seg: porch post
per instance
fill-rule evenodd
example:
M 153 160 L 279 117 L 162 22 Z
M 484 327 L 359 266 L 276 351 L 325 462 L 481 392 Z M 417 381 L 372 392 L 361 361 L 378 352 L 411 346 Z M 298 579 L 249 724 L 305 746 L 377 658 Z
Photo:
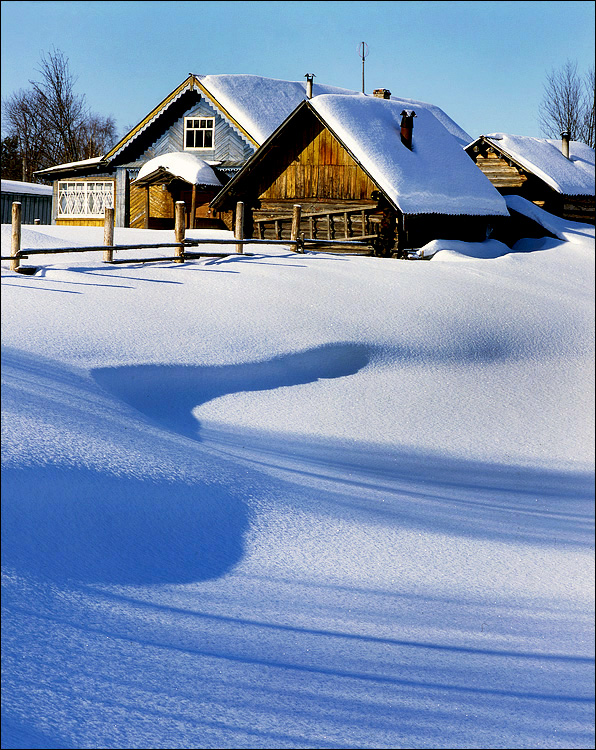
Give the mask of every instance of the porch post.
M 145 230 L 149 228 L 150 198 L 149 189 L 149 185 L 145 185 L 145 197 L 144 226 Z
M 196 184 L 193 184 L 192 189 L 191 210 L 190 215 L 189 228 L 194 230 L 195 226 L 196 200 Z

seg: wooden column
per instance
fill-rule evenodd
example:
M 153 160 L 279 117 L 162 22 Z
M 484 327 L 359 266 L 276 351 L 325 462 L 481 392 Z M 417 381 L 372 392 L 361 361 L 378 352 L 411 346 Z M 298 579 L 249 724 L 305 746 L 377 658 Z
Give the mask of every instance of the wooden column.
M 105 207 L 104 216 L 104 244 L 105 248 L 103 255 L 103 262 L 111 262 L 113 258 L 114 230 L 114 208 Z
M 193 184 L 192 189 L 191 210 L 190 215 L 189 226 L 190 230 L 195 228 L 196 201 L 196 184 Z
M 21 250 L 21 209 L 22 207 L 20 202 L 12 202 L 12 226 L 11 249 L 11 256 L 14 258 L 11 260 L 10 267 L 11 271 L 18 271 L 20 263 L 20 258 L 15 256 Z
M 236 208 L 235 233 L 234 235 L 236 239 L 244 239 L 244 202 L 238 202 Z M 243 245 L 240 243 L 236 245 L 236 252 L 242 255 L 243 251 Z
M 293 212 L 292 223 L 291 228 L 290 239 L 295 242 L 297 240 L 300 228 L 301 212 L 301 205 L 295 204 L 293 207 Z M 297 245 L 295 245 L 293 249 L 297 250 Z
M 150 196 L 149 189 L 150 191 L 149 185 L 145 185 L 145 205 L 144 228 L 147 229 L 149 228 L 150 208 Z
M 176 263 L 182 263 L 184 260 L 183 256 L 184 252 L 184 246 L 183 244 L 185 236 L 185 205 L 184 201 L 176 201 L 175 206 L 175 242 L 180 243 L 176 250 L 176 255 L 179 259 Z

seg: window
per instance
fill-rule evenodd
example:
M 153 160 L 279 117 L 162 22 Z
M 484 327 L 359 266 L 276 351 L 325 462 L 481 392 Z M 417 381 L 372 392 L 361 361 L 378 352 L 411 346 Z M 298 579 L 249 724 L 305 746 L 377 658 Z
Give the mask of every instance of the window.
M 58 216 L 103 218 L 105 207 L 113 207 L 113 198 L 114 186 L 113 182 L 79 181 L 74 182 L 58 182 Z
M 214 132 L 214 122 L 215 118 L 198 118 L 190 117 L 185 119 L 185 149 L 209 149 L 213 148 Z

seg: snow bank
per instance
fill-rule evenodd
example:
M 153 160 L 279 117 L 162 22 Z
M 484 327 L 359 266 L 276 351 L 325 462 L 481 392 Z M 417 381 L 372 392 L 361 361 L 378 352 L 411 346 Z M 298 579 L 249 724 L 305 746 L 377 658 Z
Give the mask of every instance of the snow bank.
M 492 259 L 500 257 L 511 252 L 510 248 L 502 242 L 489 239 L 480 243 L 475 243 L 453 240 L 442 240 L 438 239 L 430 242 L 423 246 L 418 252 L 420 257 L 428 258 L 432 257 L 433 260 L 448 261 L 455 261 L 475 259 Z
M 2 746 L 131 748 L 532 747 L 586 748 L 593 740 L 594 563 L 593 554 L 594 239 L 577 226 L 574 241 L 551 239 L 549 248 L 467 263 L 431 263 L 319 253 L 296 254 L 282 246 L 257 245 L 247 254 L 174 263 L 104 265 L 101 254 L 35 257 L 35 276 L 16 275 L 2 262 Z M 99 227 L 24 227 L 22 245 L 101 244 Z M 117 243 L 172 239 L 173 232 L 115 229 Z M 2 226 L 3 254 L 9 252 L 10 226 Z

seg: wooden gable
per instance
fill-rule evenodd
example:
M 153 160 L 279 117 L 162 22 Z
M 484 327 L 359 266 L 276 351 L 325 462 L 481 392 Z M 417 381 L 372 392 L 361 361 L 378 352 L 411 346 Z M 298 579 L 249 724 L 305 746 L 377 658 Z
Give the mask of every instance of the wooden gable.
M 527 181 L 528 177 L 519 166 L 499 152 L 491 145 L 483 141 L 475 146 L 470 155 L 480 169 L 496 188 L 501 191 L 506 190 L 519 190 Z
M 261 147 L 254 162 L 239 176 L 233 189 L 217 206 L 220 211 L 232 208 L 239 196 L 262 211 L 278 211 L 298 201 L 305 206 L 312 204 L 330 210 L 343 208 L 350 204 L 376 205 L 370 194 L 379 187 L 331 131 L 323 124 L 309 108 L 303 107 L 284 126 L 270 142 Z

